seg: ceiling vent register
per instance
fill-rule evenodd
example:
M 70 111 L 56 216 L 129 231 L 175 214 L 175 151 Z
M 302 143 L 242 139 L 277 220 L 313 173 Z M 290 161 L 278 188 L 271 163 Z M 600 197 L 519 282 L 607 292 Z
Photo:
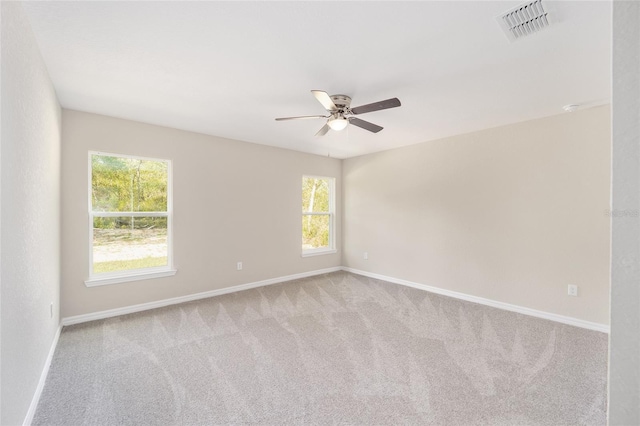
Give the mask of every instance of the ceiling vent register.
M 508 11 L 496 18 L 510 40 L 513 41 L 523 38 L 549 26 L 549 22 L 547 14 L 542 5 L 542 0 L 536 0 L 521 5 Z

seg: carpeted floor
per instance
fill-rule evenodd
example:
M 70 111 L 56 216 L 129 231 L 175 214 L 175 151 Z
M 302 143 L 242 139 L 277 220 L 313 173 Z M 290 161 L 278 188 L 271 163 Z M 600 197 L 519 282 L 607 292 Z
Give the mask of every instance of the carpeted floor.
M 62 332 L 33 424 L 46 425 L 305 424 L 567 425 L 572 424 L 605 425 L 606 417 L 607 335 L 482 306 L 348 273 L 338 272 L 120 317 L 67 327 Z

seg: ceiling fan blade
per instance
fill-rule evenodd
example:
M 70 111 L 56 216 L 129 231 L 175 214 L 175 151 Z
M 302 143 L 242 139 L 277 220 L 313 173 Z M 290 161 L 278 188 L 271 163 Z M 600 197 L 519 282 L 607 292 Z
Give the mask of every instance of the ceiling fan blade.
M 300 119 L 305 119 L 324 118 L 328 118 L 329 116 L 318 115 L 315 115 L 311 116 L 304 116 L 288 117 L 284 117 L 274 119 L 277 121 L 291 120 Z
M 323 106 L 327 111 L 333 112 L 338 110 L 337 106 L 335 104 L 331 98 L 326 92 L 318 90 L 313 90 L 311 91 L 316 98 Z
M 353 118 L 349 118 L 349 122 L 354 125 L 374 133 L 381 131 L 384 128 L 375 124 L 356 118 L 351 117 Z
M 359 106 L 360 107 L 351 108 L 351 112 L 356 115 L 370 112 L 392 108 L 402 106 L 398 98 L 392 98 L 383 101 L 375 102 L 370 104 Z
M 317 136 L 322 136 L 326 134 L 329 130 L 330 128 L 328 124 L 326 124 L 314 135 Z

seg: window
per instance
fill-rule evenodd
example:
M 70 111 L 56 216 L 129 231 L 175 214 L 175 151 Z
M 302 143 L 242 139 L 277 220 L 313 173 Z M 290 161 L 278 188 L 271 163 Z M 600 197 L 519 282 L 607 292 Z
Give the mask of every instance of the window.
M 173 275 L 171 252 L 171 163 L 167 160 L 163 160 L 90 152 L 89 157 L 89 199 L 90 279 L 84 283 L 88 286 L 92 286 Z
M 335 204 L 335 179 L 325 177 L 303 176 L 302 183 L 302 255 L 307 256 L 319 254 L 335 253 L 334 228 Z

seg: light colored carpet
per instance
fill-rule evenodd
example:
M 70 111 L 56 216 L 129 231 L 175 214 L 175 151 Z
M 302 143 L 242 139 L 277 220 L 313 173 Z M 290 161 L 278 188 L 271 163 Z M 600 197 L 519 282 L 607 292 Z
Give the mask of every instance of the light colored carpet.
M 425 424 L 452 425 L 577 424 L 604 425 L 606 408 L 607 335 L 482 306 L 344 272 L 339 272 L 193 302 L 64 328 L 34 420 L 34 425 L 305 424 Z

